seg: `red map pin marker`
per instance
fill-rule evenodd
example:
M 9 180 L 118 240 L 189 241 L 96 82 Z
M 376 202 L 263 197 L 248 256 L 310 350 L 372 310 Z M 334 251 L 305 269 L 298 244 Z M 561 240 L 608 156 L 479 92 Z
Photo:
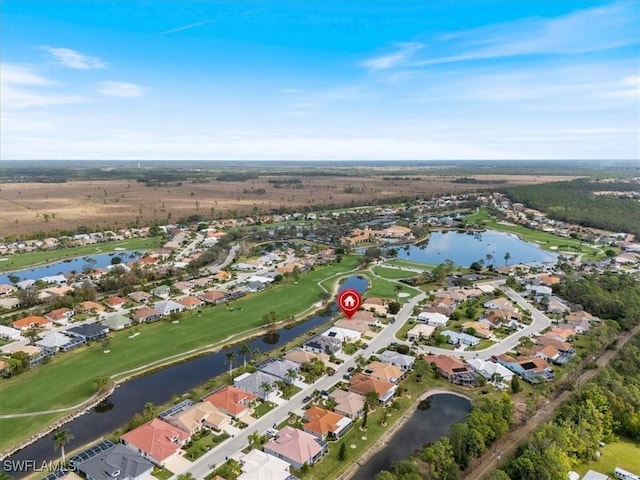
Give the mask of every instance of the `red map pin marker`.
M 337 302 L 339 307 L 346 316 L 350 318 L 357 312 L 360 307 L 362 303 L 362 298 L 359 292 L 353 289 L 346 289 L 339 294 Z

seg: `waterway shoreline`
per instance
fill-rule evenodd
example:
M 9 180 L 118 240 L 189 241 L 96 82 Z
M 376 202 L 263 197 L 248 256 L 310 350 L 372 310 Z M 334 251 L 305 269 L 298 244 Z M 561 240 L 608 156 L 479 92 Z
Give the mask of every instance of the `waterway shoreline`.
M 405 425 L 417 409 L 420 403 L 431 396 L 444 394 L 457 396 L 465 399 L 471 402 L 473 398 L 457 391 L 439 388 L 434 388 L 425 392 L 416 398 L 413 403 L 391 427 L 384 432 L 375 444 L 366 451 L 338 478 L 341 480 L 349 480 L 356 474 L 361 465 L 365 463 L 378 452 L 382 450 L 402 426 Z

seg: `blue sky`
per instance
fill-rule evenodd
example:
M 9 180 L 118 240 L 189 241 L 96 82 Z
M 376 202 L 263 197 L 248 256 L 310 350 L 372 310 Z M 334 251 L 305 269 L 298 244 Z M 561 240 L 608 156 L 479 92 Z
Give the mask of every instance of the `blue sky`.
M 640 159 L 640 2 L 541 1 L 274 1 L 56 1 L 4 0 L 0 3 L 1 159 L 376 159 Z

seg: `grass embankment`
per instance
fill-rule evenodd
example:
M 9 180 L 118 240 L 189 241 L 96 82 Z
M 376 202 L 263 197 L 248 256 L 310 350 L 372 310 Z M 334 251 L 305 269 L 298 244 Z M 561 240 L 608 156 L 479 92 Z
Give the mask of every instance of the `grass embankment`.
M 0 381 L 0 414 L 4 415 L 69 407 L 89 398 L 93 393 L 92 382 L 98 376 L 112 376 L 198 348 L 223 342 L 232 335 L 240 336 L 244 333 L 263 325 L 262 315 L 274 310 L 280 320 L 308 310 L 320 297 L 321 288 L 316 284 L 321 280 L 353 269 L 357 264 L 357 256 L 347 256 L 339 264 L 321 267 L 302 275 L 296 286 L 289 281 L 272 287 L 261 293 L 248 296 L 233 302 L 228 310 L 225 305 L 203 309 L 201 316 L 196 313 L 187 314 L 176 324 L 165 321 L 144 325 L 113 333 L 110 337 L 109 353 L 105 354 L 102 347 L 96 343 L 55 357 L 48 363 L 10 379 Z M 52 416 L 39 416 L 16 419 L 0 419 L 0 431 L 4 432 L 0 440 L 0 451 L 37 432 L 53 419 L 63 417 L 65 412 Z M 129 338 L 136 331 L 138 336 Z
M 433 270 L 437 265 L 434 264 L 424 263 L 403 259 L 392 259 L 385 262 L 385 264 L 401 267 L 408 267 L 413 269 L 422 271 L 427 270 Z
M 589 259 L 600 259 L 606 256 L 602 249 L 592 246 L 578 239 L 561 237 L 548 233 L 531 229 L 521 225 L 498 223 L 489 213 L 486 209 L 482 208 L 476 212 L 465 217 L 464 220 L 468 225 L 481 225 L 489 229 L 516 234 L 526 241 L 535 243 L 539 245 L 544 249 L 557 252 L 565 251 L 571 253 L 580 253 Z
M 601 449 L 601 456 L 598 461 L 593 461 L 576 467 L 575 470 L 583 476 L 589 469 L 594 470 L 614 478 L 614 469 L 618 467 L 634 473 L 640 472 L 640 446 L 632 441 L 622 440 L 610 443 Z
M 382 267 L 374 267 L 373 270 L 375 274 L 381 277 L 388 279 L 395 280 L 409 278 L 419 275 L 416 272 L 399 269 L 388 268 Z
M 153 237 L 149 238 L 137 238 L 78 247 L 64 248 L 47 251 L 31 252 L 6 256 L 7 260 L 0 263 L 0 272 L 16 270 L 77 257 L 94 254 L 114 252 L 116 248 L 123 248 L 126 250 L 145 250 L 158 247 L 161 243 L 161 237 Z

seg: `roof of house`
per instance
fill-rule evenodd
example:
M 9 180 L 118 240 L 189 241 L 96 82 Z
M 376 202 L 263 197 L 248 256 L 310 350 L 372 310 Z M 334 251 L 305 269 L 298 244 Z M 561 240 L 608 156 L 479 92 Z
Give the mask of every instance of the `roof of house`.
M 211 403 L 207 401 L 203 401 L 195 404 L 174 415 L 166 417 L 167 421 L 171 420 L 175 421 L 176 426 L 187 432 L 191 432 L 198 428 L 204 422 L 214 425 L 221 425 L 227 422 L 229 417 L 222 412 L 215 406 Z
M 375 379 L 361 373 L 358 373 L 350 379 L 349 389 L 358 393 L 366 395 L 366 393 L 374 391 L 380 396 L 386 393 L 395 386 L 394 384 L 383 380 Z
M 427 311 L 423 311 L 418 315 L 418 319 L 430 322 L 445 324 L 449 321 L 449 317 L 443 314 L 435 312 Z
M 435 330 L 435 326 L 418 323 L 417 322 L 407 333 L 408 336 L 417 336 L 430 337 Z
M 221 299 L 225 297 L 225 293 L 224 293 L 220 291 L 208 291 L 201 294 L 201 298 L 206 301 L 213 301 Z
M 329 356 L 324 353 L 319 353 L 311 352 L 300 349 L 295 349 L 285 354 L 283 358 L 301 365 L 310 362 L 314 359 L 318 359 L 326 364 L 329 360 Z
M 109 306 L 112 307 L 120 305 L 126 302 L 126 300 L 118 296 L 114 296 L 106 299 L 105 303 Z
M 441 333 L 452 341 L 458 343 L 465 342 L 473 344 L 473 343 L 477 343 L 481 340 L 479 338 L 469 334 L 462 332 L 458 332 L 450 330 L 445 330 L 441 332 Z
M 304 425 L 305 430 L 311 431 L 319 434 L 323 436 L 329 433 L 333 433 L 344 428 L 345 420 L 344 416 L 326 409 L 315 406 L 312 406 L 304 412 L 304 417 L 307 421 Z
M 357 332 L 363 335 L 369 332 L 369 325 L 368 327 L 369 322 L 361 320 L 356 319 L 352 317 L 351 319 L 341 319 L 334 324 L 335 327 L 352 330 Z
M 267 395 L 267 391 L 263 387 L 264 384 L 269 384 L 273 386 L 276 382 L 280 381 L 280 378 L 264 372 L 259 371 L 252 373 L 246 373 L 234 378 L 234 385 L 240 388 L 251 392 L 261 397 L 265 397 Z
M 353 392 L 346 392 L 337 388 L 328 396 L 336 402 L 336 409 L 351 416 L 355 416 L 364 409 L 364 405 L 366 401 L 365 397 Z
M 177 438 L 180 444 L 189 438 L 189 434 L 178 428 L 158 418 L 154 419 L 128 432 L 121 437 L 123 441 L 139 449 L 147 454 L 152 458 L 157 460 L 162 461 L 179 450 L 180 445 L 172 441 L 173 438 Z
M 99 335 L 107 332 L 109 327 L 96 323 L 91 324 L 83 324 L 71 327 L 65 331 L 81 336 L 85 337 L 89 337 Z
M 548 369 L 549 365 L 544 359 L 537 357 L 519 357 L 517 363 L 526 371 L 538 373 Z
M 207 401 L 217 407 L 233 414 L 234 415 L 238 414 L 245 410 L 247 406 L 242 404 L 243 401 L 249 403 L 257 398 L 254 394 L 233 386 L 227 385 L 204 398 L 204 401 Z
M 402 365 L 406 367 L 411 368 L 415 361 L 415 357 L 409 355 L 401 354 L 395 351 L 391 350 L 386 350 L 378 356 L 379 360 L 384 363 L 392 363 L 398 365 Z
M 152 297 L 149 293 L 142 291 L 137 291 L 128 294 L 128 297 L 138 302 L 141 300 L 147 300 Z
M 469 368 L 463 362 L 457 358 L 449 355 L 424 355 L 424 358 L 427 363 L 431 363 L 435 364 L 438 369 L 444 373 L 448 375 L 452 375 L 460 373 L 468 372 Z
M 286 480 L 291 477 L 290 471 L 290 464 L 274 456 L 256 449 L 252 450 L 238 458 L 242 466 L 242 473 L 236 480 Z
M 560 351 L 553 346 L 550 345 L 546 346 L 541 345 L 539 346 L 534 346 L 534 352 L 542 354 L 544 357 L 549 358 L 554 358 L 559 355 L 560 355 Z
M 553 337 L 558 337 L 562 338 L 566 340 L 574 336 L 576 333 L 572 330 L 563 328 L 553 327 L 542 336 Z
M 284 457 L 292 460 L 300 464 L 304 464 L 317 455 L 322 452 L 322 448 L 314 436 L 301 430 L 286 426 L 278 432 L 276 437 L 265 444 L 265 448 L 278 453 Z
M 276 358 L 273 358 L 261 363 L 257 366 L 258 370 L 283 379 L 289 379 L 289 371 L 294 370 L 297 372 L 300 368 L 300 364 L 289 360 Z
M 86 301 L 79 303 L 76 307 L 76 308 L 81 307 L 79 308 L 86 311 L 91 310 L 95 310 L 96 312 L 100 312 L 104 311 L 104 307 L 100 304 L 92 301 Z
M 121 328 L 132 324 L 132 320 L 124 315 L 111 315 L 101 320 L 102 324 L 110 328 L 115 329 Z
M 363 305 L 367 304 L 374 305 L 384 306 L 386 304 L 386 300 L 382 298 L 374 297 L 368 297 L 363 300 Z
M 368 364 L 365 369 L 365 373 L 377 378 L 385 380 L 389 382 L 394 383 L 398 382 L 401 377 L 403 373 L 401 369 L 394 365 L 384 363 L 377 361 L 373 361 Z
M 68 318 L 68 314 L 73 312 L 74 311 L 70 309 L 65 307 L 62 307 L 49 312 L 46 315 L 46 317 L 54 321 L 56 321 Z
M 466 330 L 471 328 L 476 331 L 476 334 L 480 337 L 484 338 L 488 338 L 492 336 L 491 330 L 484 324 L 478 321 L 470 321 L 462 324 L 462 328 Z
M 173 311 L 180 311 L 184 310 L 185 306 L 180 303 L 176 302 L 172 300 L 167 300 L 163 301 L 159 301 L 154 304 L 155 309 L 159 311 L 163 315 L 167 315 Z
M 16 328 L 29 328 L 32 324 L 36 324 L 42 326 L 48 325 L 52 323 L 52 321 L 40 316 L 29 316 L 21 319 L 17 320 L 12 323 L 12 326 Z
M 43 337 L 43 338 L 34 343 L 39 346 L 46 348 L 58 348 L 73 341 L 70 337 L 59 332 L 51 332 Z
M 471 366 L 475 370 L 483 373 L 488 376 L 492 376 L 494 374 L 498 374 L 504 378 L 509 378 L 513 376 L 513 372 L 508 369 L 502 365 L 498 363 L 478 358 L 467 360 L 467 364 Z
M 154 308 L 148 307 L 142 307 L 135 311 L 132 316 L 134 320 L 138 320 L 162 315 L 162 313 Z
M 146 472 L 152 470 L 153 464 L 135 452 L 123 445 L 119 444 L 111 447 L 88 459 L 77 464 L 78 469 L 82 472 L 89 478 L 96 480 L 114 480 L 114 478 L 137 478 Z M 119 471 L 119 475 L 115 474 Z
M 588 470 L 584 476 L 582 480 L 609 480 L 610 477 L 604 474 L 592 470 Z
M 504 298 L 497 298 L 488 301 L 484 303 L 484 308 L 496 308 L 502 310 L 515 310 L 512 304 L 508 299 Z
M 193 307 L 202 305 L 203 301 L 197 297 L 195 296 L 187 296 L 177 301 L 184 306 L 189 307 Z

